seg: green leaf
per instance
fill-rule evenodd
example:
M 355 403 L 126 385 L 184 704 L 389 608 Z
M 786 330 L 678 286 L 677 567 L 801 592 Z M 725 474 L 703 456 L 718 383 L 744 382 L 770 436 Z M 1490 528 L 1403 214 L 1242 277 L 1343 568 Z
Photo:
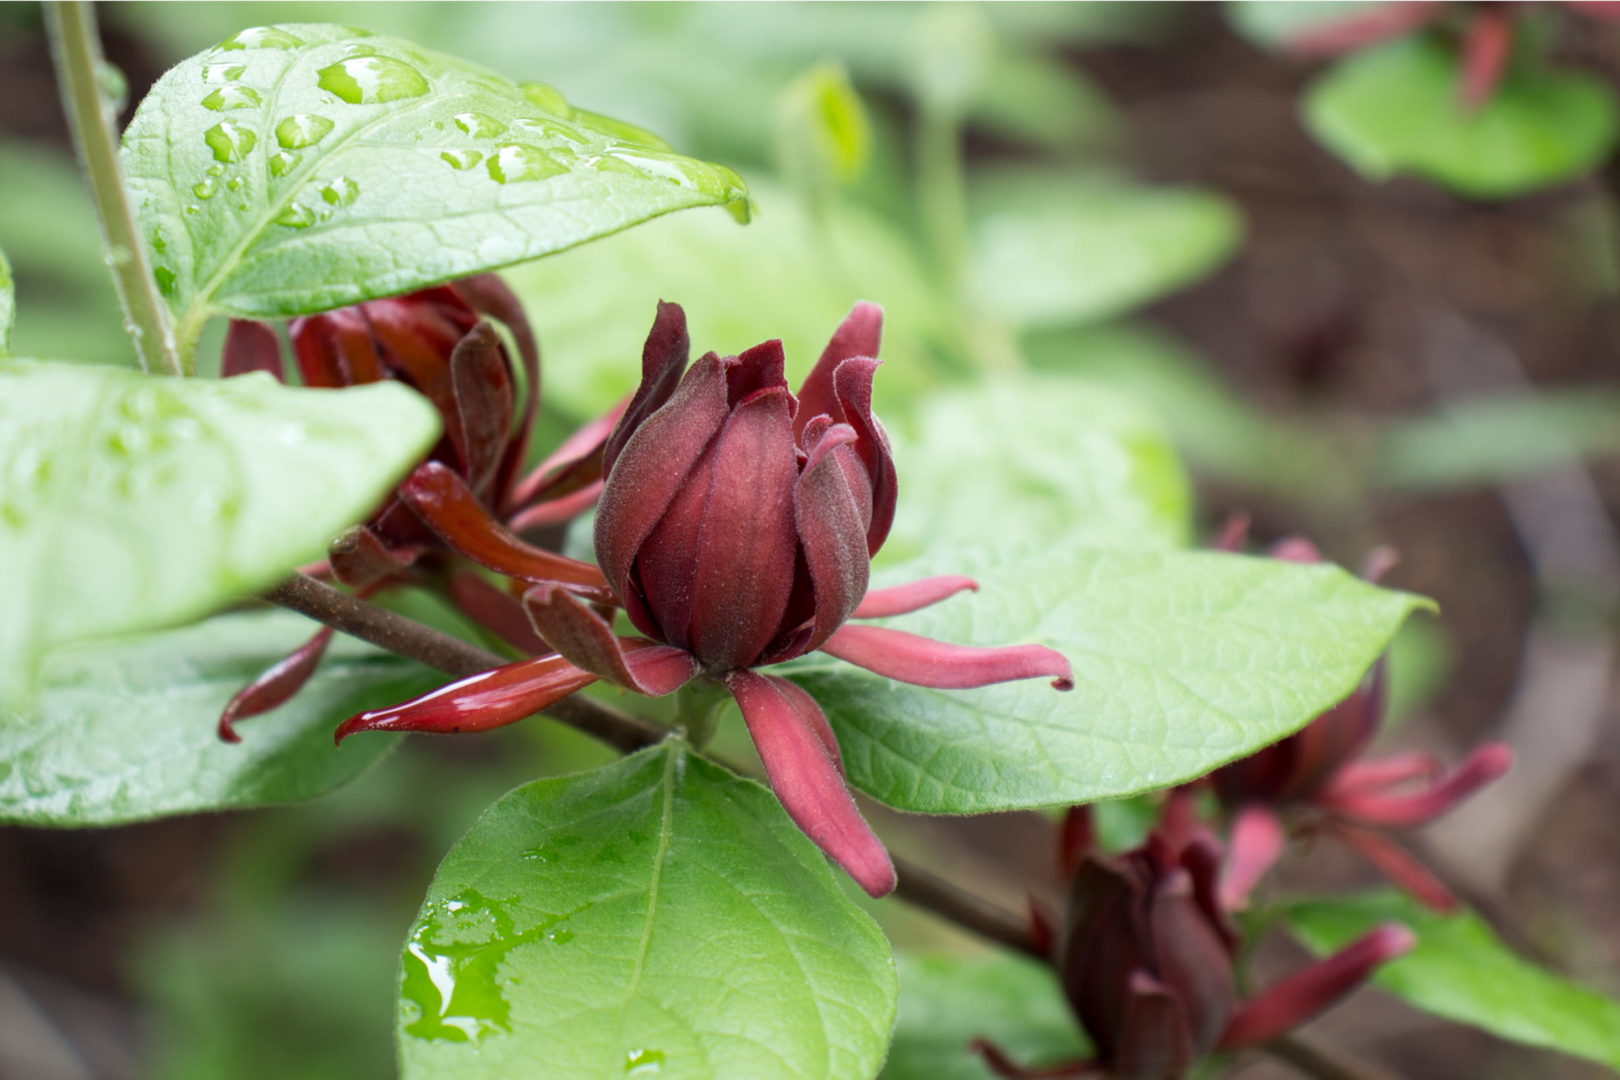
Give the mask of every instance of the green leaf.
M 335 25 L 295 24 L 247 29 L 170 70 L 146 97 L 125 135 L 123 162 L 159 281 L 185 328 L 216 310 L 240 315 L 284 316 L 332 308 L 546 255 L 673 210 L 723 204 L 744 215 L 748 204 L 740 179 L 728 169 L 683 157 L 650 132 L 571 106 L 555 89 L 540 83 L 515 83 L 484 68 L 401 41 Z
M 1063 652 L 1074 667 L 1076 689 L 1064 695 L 1039 678 L 969 691 L 934 690 L 892 682 L 817 652 L 789 672 L 822 704 L 838 736 L 851 783 L 893 807 L 923 813 L 973 813 L 1085 802 L 1123 796 L 1192 779 L 1289 734 L 1350 693 L 1412 609 L 1429 606 L 1422 598 L 1369 586 L 1337 568 L 1204 552 L 1125 551 L 1056 544 L 1038 548 L 940 551 L 883 577 L 882 585 L 946 572 L 973 576 L 982 589 L 891 622 L 897 628 L 958 645 L 992 646 L 1041 643 Z
M 871 920 L 846 898 L 825 861 L 764 788 L 691 754 L 684 742 L 673 739 L 596 771 L 522 786 L 496 803 L 443 862 L 408 941 L 403 960 L 400 1042 L 403 1078 L 591 1080 L 647 1075 L 666 1080 L 728 1080 L 739 1077 L 859 1080 L 877 1073 L 895 1014 L 896 977 L 887 943 Z
M 979 1056 L 967 1052 L 972 1038 L 989 1038 L 1023 1066 L 1053 1065 L 1083 1057 L 1088 1048 L 1050 970 L 1021 957 L 1005 954 L 993 956 L 954 956 L 902 957 L 900 966 L 901 990 L 899 1013 L 893 1045 L 880 1080 L 995 1080 Z
M 958 547 L 993 546 L 1002 538 L 1013 535 L 1025 542 L 1068 540 L 1102 546 L 1177 547 L 1188 542 L 1191 510 L 1189 483 L 1160 426 L 1128 399 L 1073 378 L 1056 375 L 1007 376 L 922 397 L 914 425 L 916 437 L 897 439 L 896 457 L 905 492 L 885 556 L 908 556 L 940 543 Z
M 824 61 L 804 73 L 785 89 L 776 102 L 778 154 L 783 175 L 806 181 L 814 188 L 825 183 L 846 183 L 859 177 L 866 168 L 871 152 L 871 131 L 866 109 L 842 66 Z
M 255 612 L 222 616 L 182 629 L 120 642 L 63 649 L 49 659 L 34 706 L 25 713 L 0 713 L 0 821 L 55 826 L 109 825 L 174 814 L 292 802 L 316 797 L 351 781 L 385 753 L 393 740 L 357 740 L 339 750 L 332 746 L 332 731 L 348 714 L 411 697 L 443 681 L 435 672 L 338 635 L 312 680 L 282 708 L 241 724 L 242 744 L 223 744 L 215 733 L 220 711 L 233 694 L 309 637 L 316 624 L 286 612 Z
M 297 564 L 319 557 L 332 536 L 370 514 L 394 481 L 430 448 L 438 433 L 438 416 L 424 398 L 398 384 L 379 384 L 339 391 L 287 388 L 260 374 L 221 381 L 166 379 L 115 369 L 17 360 L 0 363 L 0 566 L 7 568 L 0 586 L 0 702 L 23 703 L 37 660 L 51 648 L 74 641 L 183 623 L 269 585 Z
M 1303 102 L 1305 122 L 1318 139 L 1368 179 L 1379 181 L 1404 173 L 1420 175 L 1466 196 L 1484 199 L 1508 198 L 1582 175 L 1600 164 L 1612 150 L 1620 123 L 1612 91 L 1603 80 L 1583 72 L 1542 68 L 1525 63 L 1513 67 L 1486 105 L 1470 114 L 1458 102 L 1459 65 L 1453 47 L 1438 39 L 1426 36 L 1400 41 L 1346 58 L 1311 87 Z
M 978 210 L 975 227 L 974 288 L 986 307 L 1012 324 L 1025 327 L 1091 321 L 1118 314 L 1184 287 L 1208 274 L 1236 251 L 1242 236 L 1241 220 L 1230 202 L 1215 193 L 1193 188 L 1145 188 L 1118 179 L 1019 172 L 996 175 L 976 181 L 971 195 Z
M 0 356 L 4 356 L 9 351 L 10 334 L 15 312 L 15 297 L 10 265 L 6 258 L 4 251 L 0 249 Z
M 1383 486 L 1404 490 L 1495 483 L 1578 463 L 1585 456 L 1620 453 L 1620 393 L 1587 386 L 1579 390 L 1547 390 L 1476 397 L 1449 404 L 1438 414 L 1388 422 L 1378 433 L 1374 478 Z
M 1620 1003 L 1531 963 L 1513 954 L 1478 916 L 1467 912 L 1451 916 L 1436 914 L 1400 893 L 1383 892 L 1354 897 L 1290 904 L 1286 914 L 1295 933 L 1312 949 L 1323 954 L 1341 946 L 1383 921 L 1401 922 L 1416 932 L 1420 942 L 1412 953 L 1379 969 L 1373 982 L 1419 1008 L 1444 1018 L 1476 1026 L 1508 1040 L 1555 1049 L 1620 1069 Z

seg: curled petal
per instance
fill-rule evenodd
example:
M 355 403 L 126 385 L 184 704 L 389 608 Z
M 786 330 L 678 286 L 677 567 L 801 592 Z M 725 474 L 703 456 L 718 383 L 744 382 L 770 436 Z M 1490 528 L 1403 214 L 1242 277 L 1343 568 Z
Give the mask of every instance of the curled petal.
M 231 319 L 222 351 L 221 377 L 231 377 L 257 371 L 267 372 L 278 381 L 284 381 L 283 361 L 280 342 L 271 326 L 256 320 Z
M 836 330 L 815 366 L 802 385 L 799 394 L 799 409 L 795 424 L 795 436 L 801 445 L 811 445 L 805 434 L 806 426 L 817 416 L 826 415 L 835 423 L 846 420 L 834 386 L 834 374 L 844 361 L 856 357 L 877 358 L 881 339 L 882 309 L 877 305 L 863 301 L 857 303 Z
M 463 472 L 474 491 L 486 490 L 503 460 L 512 431 L 515 398 L 506 354 L 491 324 L 480 321 L 457 344 L 449 357 L 455 412 L 447 417 L 447 434 L 463 466 Z
M 896 883 L 895 870 L 882 844 L 861 816 L 833 757 L 829 755 L 824 741 L 825 719 L 811 698 L 782 679 L 744 670 L 725 675 L 724 682 L 737 700 L 772 787 L 791 818 L 807 836 L 874 898 L 892 892 Z
M 978 591 L 979 587 L 975 580 L 966 576 L 945 575 L 922 579 L 904 585 L 868 591 L 851 616 L 855 618 L 880 618 L 910 613 L 942 601 L 963 591 Z
M 303 687 L 314 672 L 334 633 L 331 627 L 323 627 L 285 658 L 264 672 L 234 696 L 222 711 L 218 723 L 218 736 L 223 742 L 236 743 L 241 741 L 234 729 L 234 722 L 268 712 L 286 702 Z
M 674 393 L 688 362 L 690 343 L 684 311 L 679 305 L 660 301 L 652 328 L 643 349 L 641 383 L 606 441 L 603 451 L 603 471 L 610 471 L 622 450 L 643 422 L 666 403 Z
M 1407 927 L 1388 923 L 1373 930 L 1336 953 L 1289 976 L 1241 1008 L 1221 1036 L 1221 1049 L 1234 1050 L 1263 1044 L 1304 1023 L 1362 984 L 1379 966 L 1410 951 L 1418 941 Z
M 305 386 L 320 388 L 333 388 L 379 381 L 386 377 L 378 350 L 366 318 L 357 307 L 347 307 L 315 315 L 292 319 L 287 330 Z
M 1222 872 L 1219 890 L 1221 907 L 1232 912 L 1247 908 L 1249 898 L 1257 884 L 1282 856 L 1287 842 L 1287 835 L 1274 811 L 1264 805 L 1252 804 L 1241 809 L 1233 821 L 1226 860 Z
M 507 490 L 526 460 L 528 441 L 540 396 L 540 374 L 538 345 L 521 302 L 497 274 L 487 273 L 459 279 L 452 288 L 478 313 L 498 320 L 508 328 L 518 348 L 525 375 L 524 399 L 518 422 L 496 476 L 496 490 Z
M 438 286 L 402 296 L 369 301 L 360 307 L 387 367 L 430 399 L 444 417 L 454 415 L 455 404 L 448 358 L 455 346 L 478 321 L 477 314 L 449 286 Z
M 846 422 L 860 435 L 855 449 L 867 471 L 872 490 L 872 512 L 867 538 L 869 553 L 875 555 L 885 541 L 893 522 L 897 497 L 897 478 L 887 437 L 872 410 L 871 396 L 873 376 L 880 361 L 858 357 L 842 362 L 834 373 L 834 387 Z
M 490 730 L 526 718 L 596 681 L 598 676 L 582 671 L 558 655 L 520 661 L 463 678 L 399 705 L 354 715 L 341 724 L 334 735 L 337 743 L 360 731 L 396 731 L 434 733 L 460 733 Z
M 780 339 L 773 339 L 761 343 L 723 361 L 726 369 L 728 389 L 728 402 L 735 407 L 751 396 L 763 390 L 782 389 L 785 393 L 788 389 L 785 379 L 785 357 Z M 794 400 L 789 392 L 788 401 Z
M 606 472 L 605 443 L 621 416 L 625 403 L 621 402 L 606 413 L 590 421 L 572 433 L 515 486 L 511 499 L 512 506 L 525 505 L 543 496 L 549 499 L 568 494 L 587 484 L 599 482 Z
M 569 584 L 594 599 L 610 603 L 615 601 L 600 571 L 594 566 L 528 545 L 497 523 L 460 477 L 453 470 L 439 462 L 430 461 L 418 467 L 398 488 L 400 496 L 438 536 L 456 551 L 498 573 L 535 582 L 555 581 Z
M 337 580 L 354 589 L 370 589 L 408 569 L 423 550 L 416 546 L 389 548 L 368 526 L 360 525 L 350 528 L 333 540 L 328 549 L 328 564 Z
M 839 455 L 852 455 L 846 444 L 855 440 L 854 432 L 845 425 L 834 425 L 817 442 L 794 488 L 794 521 L 814 592 L 813 630 L 798 648 L 807 652 L 820 646 L 856 610 L 867 590 L 870 560 L 866 544 L 866 519 L 870 511 L 870 489 L 858 468 L 843 468 Z
M 461 570 L 451 575 L 447 588 L 448 598 L 459 611 L 521 652 L 532 656 L 547 655 L 556 652 L 535 631 L 522 604 L 517 600 L 473 570 Z
M 1507 772 L 1513 760 L 1512 750 L 1503 743 L 1489 743 L 1478 748 L 1452 773 L 1426 789 L 1411 794 L 1395 795 L 1364 791 L 1337 791 L 1320 799 L 1323 806 L 1360 824 L 1399 828 L 1424 824 L 1444 814 L 1481 787 Z
M 576 667 L 645 695 L 660 696 L 673 692 L 697 674 L 697 663 L 690 653 L 667 646 L 653 646 L 615 636 L 612 627 L 582 600 L 558 585 L 539 585 L 524 594 L 523 605 L 540 636 Z
M 1383 834 L 1335 822 L 1329 827 L 1332 834 L 1338 837 L 1398 886 L 1432 910 L 1442 913 L 1457 911 L 1460 905 L 1447 886 L 1411 854 Z
M 884 627 L 845 625 L 829 638 L 821 650 L 877 674 L 912 684 L 944 689 L 963 689 L 1034 677 L 1049 676 L 1055 689 L 1068 690 L 1073 688 L 1072 670 L 1066 657 L 1052 649 L 1037 645 L 984 648 L 955 645 Z

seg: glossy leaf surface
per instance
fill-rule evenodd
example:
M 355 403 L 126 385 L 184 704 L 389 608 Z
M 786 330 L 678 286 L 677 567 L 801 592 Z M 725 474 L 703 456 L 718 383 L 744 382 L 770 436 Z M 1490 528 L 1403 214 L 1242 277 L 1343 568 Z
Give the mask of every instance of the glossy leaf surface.
M 424 691 L 443 679 L 421 666 L 338 635 L 312 680 L 284 707 L 240 725 L 241 745 L 224 744 L 215 733 L 220 709 L 241 687 L 308 637 L 314 624 L 289 612 L 254 612 L 217 617 L 190 627 L 134 639 L 62 650 L 48 661 L 38 696 L 26 712 L 0 714 L 0 821 L 53 826 L 108 825 L 173 814 L 291 802 L 319 796 L 355 778 L 394 745 L 391 738 L 358 740 L 335 751 L 331 731 L 350 713 Z
M 674 739 L 593 772 L 528 784 L 496 802 L 442 864 L 406 945 L 399 1040 L 405 1080 L 445 1077 L 542 1080 L 608 1080 L 645 1075 L 665 1080 L 728 1080 L 737 1076 L 813 1080 L 871 1077 L 882 1061 L 894 1015 L 896 982 L 888 944 L 873 923 L 847 900 L 822 855 L 798 832 L 769 791 L 691 754 L 685 743 Z
M 1059 650 L 1073 665 L 1076 689 L 1061 694 L 1040 678 L 975 690 L 933 690 L 892 682 L 818 653 L 784 669 L 822 704 L 837 734 L 852 784 L 892 806 L 917 812 L 971 813 L 1081 802 L 1126 795 L 1187 780 L 1288 734 L 1348 694 L 1421 598 L 1371 587 L 1339 569 L 1201 552 L 1133 551 L 1055 544 L 1031 549 L 940 551 L 881 576 L 878 586 L 944 573 L 969 574 L 982 589 L 884 624 L 950 643 L 985 646 L 1037 643 Z
M 212 310 L 244 315 L 294 315 L 379 297 L 549 254 L 672 210 L 723 203 L 745 213 L 745 189 L 731 170 L 678 155 L 656 136 L 624 123 L 576 108 L 550 85 L 514 82 L 478 66 L 395 39 L 337 25 L 295 24 L 247 29 L 173 68 L 153 87 L 125 134 L 124 164 L 159 282 L 186 327 Z
M 1511 952 L 1478 916 L 1468 912 L 1453 916 L 1435 914 L 1404 895 L 1389 892 L 1291 905 L 1287 913 L 1294 932 L 1313 950 L 1323 953 L 1336 949 L 1380 922 L 1400 921 L 1416 932 L 1420 944 L 1408 955 L 1383 967 L 1374 977 L 1374 983 L 1426 1011 L 1451 1020 L 1476 1026 L 1505 1039 L 1563 1051 L 1620 1069 L 1620 1002 L 1537 966 Z
M 172 625 L 193 619 L 269 585 L 294 566 L 320 556 L 331 537 L 371 513 L 394 481 L 433 444 L 439 421 L 428 401 L 397 383 L 334 391 L 285 388 L 264 374 L 213 382 L 162 378 L 109 368 L 10 360 L 0 365 L 0 635 L 0 700 L 22 701 L 38 657 L 67 642 Z
M 1583 72 L 1523 64 L 1512 69 L 1484 106 L 1471 114 L 1458 103 L 1459 66 L 1451 46 L 1431 37 L 1402 40 L 1343 59 L 1309 89 L 1303 104 L 1306 123 L 1319 140 L 1368 179 L 1383 180 L 1402 173 L 1427 177 L 1463 195 L 1486 199 L 1507 198 L 1579 176 L 1598 165 L 1610 151 L 1620 127 L 1613 91 L 1602 80 Z

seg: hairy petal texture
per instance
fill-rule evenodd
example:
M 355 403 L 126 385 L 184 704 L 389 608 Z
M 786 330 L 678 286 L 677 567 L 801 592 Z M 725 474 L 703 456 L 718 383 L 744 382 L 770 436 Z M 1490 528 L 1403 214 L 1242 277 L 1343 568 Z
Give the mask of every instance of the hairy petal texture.
M 844 361 L 856 357 L 877 358 L 881 338 L 882 310 L 878 305 L 863 301 L 857 303 L 836 330 L 815 366 L 805 380 L 799 392 L 799 410 L 795 426 L 795 434 L 801 445 L 809 446 L 810 442 L 805 436 L 805 428 L 811 420 L 820 415 L 827 415 L 835 422 L 847 421 L 834 386 L 834 373 Z
M 421 547 L 410 544 L 391 549 L 366 525 L 356 525 L 346 530 L 329 544 L 327 561 L 333 576 L 344 585 L 357 590 L 371 589 L 407 570 L 423 552 Z
M 455 409 L 447 418 L 447 435 L 462 465 L 469 487 L 476 492 L 488 492 L 504 459 L 511 431 L 514 412 L 514 392 L 508 362 L 499 338 L 490 323 L 480 321 L 453 348 L 449 362 Z
M 828 752 L 829 733 L 824 716 L 809 695 L 782 678 L 738 670 L 725 676 L 724 683 L 737 700 L 772 787 L 794 823 L 874 898 L 891 892 L 896 884 L 895 871 L 884 847 L 861 816 L 845 783 L 836 758 Z
M 335 731 L 337 743 L 357 732 L 377 730 L 434 733 L 460 733 L 488 730 L 521 720 L 598 680 L 597 676 L 581 670 L 559 655 L 519 661 L 458 680 L 405 703 L 352 716 Z
M 315 671 L 333 636 L 335 630 L 324 626 L 285 658 L 264 672 L 231 698 L 221 713 L 218 723 L 218 736 L 223 742 L 236 743 L 242 741 L 234 729 L 234 722 L 271 711 L 287 701 L 301 689 Z
M 398 488 L 400 496 L 423 521 L 453 549 L 496 572 L 534 582 L 556 581 L 566 583 L 604 602 L 615 602 L 600 571 L 594 566 L 528 545 L 500 525 L 454 471 L 440 462 L 430 461 L 418 467 Z
M 539 635 L 563 656 L 582 670 L 647 696 L 660 696 L 673 692 L 697 674 L 697 663 L 691 654 L 676 648 L 617 637 L 609 624 L 578 597 L 557 585 L 540 585 L 524 594 L 523 604 Z
M 268 373 L 279 381 L 285 381 L 281 346 L 273 328 L 258 320 L 231 319 L 222 350 L 221 377 L 229 377 L 260 371 Z
M 549 655 L 556 651 L 536 633 L 523 606 L 519 601 L 472 570 L 461 570 L 451 575 L 447 588 L 448 597 L 457 610 L 519 651 L 532 656 Z
M 1049 676 L 1055 689 L 1068 690 L 1073 688 L 1072 670 L 1065 656 L 1045 646 L 1031 645 L 988 648 L 955 645 L 884 627 L 844 625 L 823 644 L 822 651 L 880 675 L 912 684 L 943 689 L 966 689 L 1026 678 Z
M 870 561 L 865 540 L 871 505 L 870 487 L 860 470 L 846 468 L 842 461 L 855 455 L 849 446 L 857 436 L 847 425 L 834 425 L 818 440 L 794 489 L 794 520 L 814 592 L 814 620 L 810 635 L 798 649 L 800 653 L 819 648 L 855 611 L 867 592 Z
M 610 471 L 626 444 L 643 422 L 666 403 L 674 392 L 688 363 L 690 344 L 684 311 L 679 305 L 660 301 L 653 325 L 643 350 L 641 383 L 606 441 L 603 452 L 603 471 Z
M 872 491 L 872 512 L 867 534 L 868 552 L 874 556 L 887 538 L 895 515 L 898 487 L 896 471 L 886 435 L 872 410 L 872 380 L 880 361 L 867 358 L 853 358 L 842 363 L 834 373 L 834 388 L 845 420 L 859 435 L 855 450 L 867 471 Z
M 963 591 L 978 591 L 979 587 L 975 579 L 957 575 L 941 575 L 898 586 L 868 591 L 850 617 L 857 618 L 882 618 L 910 613 L 943 601 Z

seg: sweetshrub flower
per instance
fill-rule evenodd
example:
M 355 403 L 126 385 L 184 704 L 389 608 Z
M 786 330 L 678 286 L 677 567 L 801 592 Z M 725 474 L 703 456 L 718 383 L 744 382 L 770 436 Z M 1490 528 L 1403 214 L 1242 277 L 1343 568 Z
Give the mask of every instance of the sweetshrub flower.
M 1021 1068 L 994 1044 L 979 1039 L 972 1045 L 1000 1077 L 1013 1078 L 1105 1077 L 1109 1080 L 1182 1080 L 1211 1054 L 1241 1050 L 1268 1042 L 1315 1016 L 1365 981 L 1379 965 L 1408 951 L 1416 941 L 1408 929 L 1392 924 L 1376 928 L 1329 957 L 1309 965 L 1245 1003 L 1238 995 L 1234 971 L 1239 939 L 1216 890 L 1221 854 L 1216 840 L 1193 819 L 1186 791 L 1170 796 L 1160 823 L 1141 847 L 1108 856 L 1094 849 L 1087 808 L 1071 810 L 1060 852 L 1071 886 L 1060 933 L 1045 933 L 1065 997 L 1095 1050 L 1093 1059 L 1037 1068 Z
M 769 341 L 735 356 L 707 354 L 688 366 L 689 342 L 682 308 L 662 303 L 643 354 L 643 380 L 602 450 L 606 479 L 594 531 L 601 585 L 545 578 L 542 567 L 521 573 L 521 546 L 501 553 L 467 551 L 486 566 L 536 582 L 523 598 L 536 632 L 555 653 L 481 673 L 399 706 L 354 716 L 339 728 L 338 739 L 361 730 L 480 731 L 521 719 L 600 678 L 648 696 L 670 693 L 699 675 L 722 684 L 737 701 L 776 794 L 799 827 L 873 896 L 891 891 L 896 879 L 887 853 L 862 818 L 844 782 L 838 744 L 818 704 L 796 683 L 757 671 L 817 649 L 896 680 L 943 688 L 962 688 L 1046 675 L 1062 690 L 1073 686 L 1064 656 L 1040 645 L 975 648 L 946 644 L 889 628 L 847 624 L 847 619 L 901 615 L 978 586 L 966 577 L 939 577 L 888 589 L 868 590 L 869 561 L 887 536 L 896 503 L 896 475 L 886 437 L 870 406 L 882 311 L 859 303 L 839 328 L 796 397 L 786 386 L 781 342 Z M 598 604 L 621 606 L 640 636 L 619 636 Z

